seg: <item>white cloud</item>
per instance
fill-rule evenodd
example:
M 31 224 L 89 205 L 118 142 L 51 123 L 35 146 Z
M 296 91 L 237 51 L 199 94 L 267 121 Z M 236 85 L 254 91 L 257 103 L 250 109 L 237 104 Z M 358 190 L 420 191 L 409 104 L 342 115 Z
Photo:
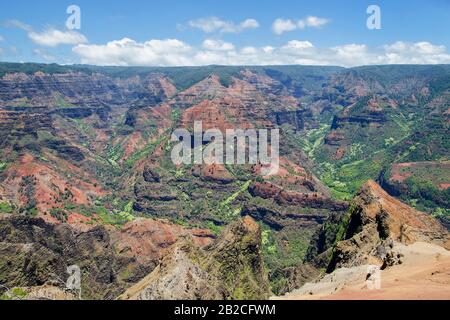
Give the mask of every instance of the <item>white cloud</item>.
M 284 46 L 282 47 L 285 49 L 289 49 L 300 50 L 309 49 L 314 47 L 312 43 L 308 41 L 291 40 Z
M 234 45 L 232 43 L 221 41 L 223 40 L 216 40 L 208 39 L 204 41 L 202 46 L 203 46 L 204 49 L 215 51 L 230 51 L 235 49 Z
M 6 22 L 6 26 L 8 27 L 17 28 L 27 31 L 32 31 L 32 27 L 29 25 L 22 22 L 18 20 L 9 20 Z
M 266 46 L 262 48 L 262 49 L 264 53 L 268 54 L 272 53 L 275 49 L 274 47 L 270 46 Z
M 338 46 L 331 48 L 331 52 L 335 58 L 336 61 L 339 61 L 340 64 L 346 66 L 357 65 L 378 64 L 382 64 L 381 57 L 375 54 L 369 53 L 367 45 L 355 44 L 348 44 L 346 45 Z
M 3 38 L 0 34 L 0 42 L 1 42 L 5 40 L 4 37 Z
M 298 22 L 305 26 L 307 27 L 318 28 L 319 28 L 329 23 L 330 21 L 329 19 L 321 18 L 314 16 L 309 16 L 305 19 Z
M 258 53 L 258 49 L 254 47 L 248 46 L 246 47 L 245 47 L 241 50 L 241 54 L 246 55 L 257 55 Z
M 74 45 L 87 42 L 87 38 L 82 34 L 78 32 L 74 31 L 62 31 L 55 29 L 51 28 L 39 33 L 31 30 L 28 34 L 29 38 L 35 43 L 42 46 L 55 47 L 62 44 L 69 45 Z
M 87 38 L 82 34 L 76 31 L 72 31 L 68 30 L 63 31 L 53 28 L 48 28 L 41 32 L 37 32 L 29 25 L 17 20 L 11 20 L 6 23 L 7 26 L 21 29 L 27 32 L 28 37 L 36 44 L 42 46 L 52 47 L 56 47 L 59 45 L 75 45 L 87 42 Z
M 180 65 L 191 65 L 192 48 L 184 42 L 175 39 L 157 40 L 152 40 L 142 43 L 137 42 L 131 39 L 125 38 L 123 39 L 109 42 L 104 45 L 93 45 L 81 44 L 74 47 L 73 51 L 81 57 L 83 63 L 106 65 L 117 65 L 121 66 L 138 65 L 159 65 L 163 66 Z
M 102 65 L 112 65 L 129 66 L 133 65 L 146 66 L 192 66 L 216 64 L 225 65 L 283 65 L 297 64 L 320 65 L 338 65 L 348 67 L 361 65 L 380 64 L 427 64 L 450 63 L 450 57 L 444 46 L 436 45 L 426 42 L 409 43 L 405 42 L 398 42 L 375 48 L 371 48 L 363 44 L 348 44 L 327 48 L 321 48 L 314 46 L 310 41 L 292 40 L 278 47 L 269 45 L 260 47 L 248 46 L 237 48 L 231 43 L 209 39 L 204 41 L 201 46 L 195 47 L 176 39 L 154 40 L 141 43 L 130 39 L 124 39 L 110 42 L 104 45 L 86 44 L 81 44 L 74 47 L 73 52 L 80 56 L 82 63 Z
M 292 31 L 298 28 L 297 27 L 297 26 L 293 21 L 289 20 L 280 19 L 276 19 L 273 24 L 272 27 L 273 32 L 278 35 L 280 35 L 285 32 Z
M 259 27 L 259 23 L 254 19 L 247 19 L 238 24 L 231 21 L 225 21 L 220 19 L 216 17 L 210 17 L 206 18 L 201 18 L 196 20 L 192 20 L 188 22 L 189 27 L 200 29 L 206 33 L 220 32 L 221 33 L 239 33 L 247 29 L 255 29 Z
M 295 22 L 289 19 L 286 20 L 279 18 L 275 20 L 272 26 L 272 29 L 275 34 L 280 35 L 286 32 L 293 31 L 299 29 L 304 29 L 308 27 L 313 28 L 320 28 L 330 22 L 330 20 L 325 18 L 321 18 L 314 16 L 309 16 L 304 19 L 299 20 Z
M 247 29 L 254 29 L 259 28 L 260 25 L 259 24 L 255 19 L 247 19 L 241 23 L 240 26 L 240 27 L 242 30 Z
M 424 42 L 410 43 L 398 41 L 399 42 L 384 46 L 386 63 L 395 64 L 401 63 L 410 64 L 418 64 L 425 63 L 429 64 L 446 63 L 450 63 L 449 55 L 446 51 L 446 47 L 441 45 L 434 45 L 428 42 Z

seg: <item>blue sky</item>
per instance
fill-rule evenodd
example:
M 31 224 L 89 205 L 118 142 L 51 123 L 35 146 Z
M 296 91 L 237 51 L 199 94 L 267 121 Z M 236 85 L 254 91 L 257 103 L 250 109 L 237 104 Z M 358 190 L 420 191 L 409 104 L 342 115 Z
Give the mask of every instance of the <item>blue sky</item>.
M 63 63 L 84 63 L 106 65 L 194 65 L 217 64 L 316 64 L 348 66 L 366 64 L 409 63 L 450 63 L 450 0 L 384 0 L 324 1 L 214 0 L 151 0 L 106 1 L 102 0 L 41 1 L 16 0 L 0 2 L 0 61 Z M 381 30 L 369 30 L 366 25 L 367 16 L 366 9 L 373 3 L 381 8 Z M 81 8 L 81 30 L 70 30 L 64 24 L 69 16 L 66 12 L 67 7 L 74 4 Z

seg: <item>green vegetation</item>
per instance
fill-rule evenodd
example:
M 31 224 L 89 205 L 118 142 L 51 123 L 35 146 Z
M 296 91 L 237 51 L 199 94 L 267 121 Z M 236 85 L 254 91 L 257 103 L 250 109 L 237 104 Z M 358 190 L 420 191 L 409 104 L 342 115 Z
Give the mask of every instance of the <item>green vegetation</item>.
M 252 181 L 250 180 L 241 185 L 239 189 L 234 193 L 221 202 L 219 204 L 218 209 L 219 207 L 220 216 L 221 216 L 228 220 L 231 220 L 239 216 L 242 209 L 241 207 L 236 208 L 232 209 L 231 205 L 242 193 L 247 192 L 248 189 Z
M 8 203 L 4 202 L 1 202 L 0 205 L 0 213 L 4 213 L 9 214 L 13 213 L 14 208 Z
M 5 293 L 0 296 L 0 300 L 22 300 L 26 298 L 28 294 L 24 289 L 20 288 L 13 288 L 13 289 Z
M 268 270 L 272 290 L 276 295 L 282 290 L 286 283 L 286 279 L 283 275 L 283 270 L 290 267 L 296 267 L 303 261 L 306 256 L 310 241 L 313 231 L 305 228 L 300 229 L 292 228 L 286 228 L 281 231 L 275 231 L 265 224 L 261 224 L 262 230 L 262 252 L 264 259 L 265 265 Z
M 450 209 L 446 208 L 448 209 L 441 208 L 437 208 L 433 211 L 432 216 L 436 218 L 440 218 L 449 221 L 450 219 Z
M 80 132 L 88 137 L 93 138 L 95 137 L 95 132 L 92 127 L 92 126 L 87 123 L 82 119 L 71 119 L 71 120 L 75 125 Z
M 50 210 L 50 214 L 51 216 L 59 221 L 64 222 L 66 222 L 68 217 L 67 213 L 64 209 L 58 208 L 53 208 Z
M 133 154 L 125 161 L 125 165 L 129 168 L 133 167 L 134 164 L 138 161 L 144 158 L 153 153 L 153 152 L 162 142 L 162 141 L 167 138 L 163 135 L 156 139 L 156 140 L 149 143 L 142 149 L 138 151 Z
M 173 122 L 177 122 L 181 117 L 181 110 L 177 108 L 173 109 L 172 108 L 172 112 L 171 117 Z
M 8 73 L 18 73 L 33 74 L 37 72 L 42 72 L 51 74 L 60 73 L 64 73 L 75 70 L 73 67 L 63 66 L 55 64 L 48 64 L 26 63 L 6 63 L 2 62 L 0 65 L 0 76 L 3 76 Z
M 67 108 L 74 107 L 74 105 L 69 103 L 59 94 L 54 94 L 55 105 L 60 108 Z
M 354 193 L 358 191 L 361 186 L 370 179 L 376 179 L 381 171 L 382 169 L 382 164 L 369 160 L 360 160 L 352 163 L 346 164 L 339 167 L 330 163 L 323 164 L 326 169 L 325 173 L 321 175 L 321 180 L 332 189 L 333 194 L 337 199 L 349 200 L 353 197 Z
M 91 206 L 70 204 L 66 205 L 64 210 L 60 209 L 54 209 L 53 212 L 59 216 L 67 216 L 65 210 L 74 211 L 92 219 L 93 221 L 118 227 L 120 227 L 129 222 L 135 219 L 135 214 L 133 208 L 133 201 L 123 201 L 118 198 L 113 198 L 109 196 L 103 199 L 95 201 L 95 204 Z M 110 206 L 115 209 L 109 209 Z
M 116 162 L 118 161 L 123 157 L 125 152 L 121 145 L 119 144 L 110 147 L 108 151 L 107 157 L 108 161 L 112 166 L 119 167 L 119 164 Z
M 434 185 L 432 181 L 423 179 L 419 177 L 412 176 L 406 179 L 406 184 L 408 188 L 407 193 L 401 196 L 407 199 L 415 199 L 424 207 L 437 209 L 438 207 L 450 208 L 450 187 L 444 190 L 440 190 Z
M 222 226 L 218 226 L 211 221 L 208 221 L 205 225 L 206 228 L 212 231 L 214 235 L 219 236 L 221 233 L 223 229 L 223 227 Z
M 319 148 L 323 143 L 324 139 L 330 128 L 330 125 L 326 124 L 322 124 L 319 129 L 313 129 L 309 130 L 303 135 L 299 137 L 298 141 L 301 148 L 308 156 L 311 160 L 315 161 L 315 155 Z

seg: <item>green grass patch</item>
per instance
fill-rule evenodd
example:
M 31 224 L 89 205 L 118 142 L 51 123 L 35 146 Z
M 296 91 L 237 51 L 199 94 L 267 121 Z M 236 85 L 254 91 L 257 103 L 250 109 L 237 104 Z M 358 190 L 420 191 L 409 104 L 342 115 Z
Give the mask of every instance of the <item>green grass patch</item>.
M 14 209 L 9 203 L 3 202 L 1 203 L 0 204 L 0 213 L 12 214 L 10 213 L 12 213 Z

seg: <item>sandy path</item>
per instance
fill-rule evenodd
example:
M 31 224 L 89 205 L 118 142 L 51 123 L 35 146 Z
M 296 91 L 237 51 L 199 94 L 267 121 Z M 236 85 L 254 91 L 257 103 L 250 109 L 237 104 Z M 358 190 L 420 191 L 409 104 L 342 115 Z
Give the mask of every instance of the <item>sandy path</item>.
M 396 249 L 404 255 L 403 263 L 381 271 L 381 288 L 377 290 L 368 290 L 365 280 L 367 267 L 363 266 L 347 269 L 338 270 L 317 283 L 309 284 L 283 297 L 278 297 L 274 299 L 301 300 L 313 300 L 317 299 L 338 300 L 391 300 L 395 299 L 408 300 L 418 299 L 423 300 L 429 299 L 450 300 L 450 252 L 440 247 L 426 243 L 419 242 L 409 246 L 398 245 Z

